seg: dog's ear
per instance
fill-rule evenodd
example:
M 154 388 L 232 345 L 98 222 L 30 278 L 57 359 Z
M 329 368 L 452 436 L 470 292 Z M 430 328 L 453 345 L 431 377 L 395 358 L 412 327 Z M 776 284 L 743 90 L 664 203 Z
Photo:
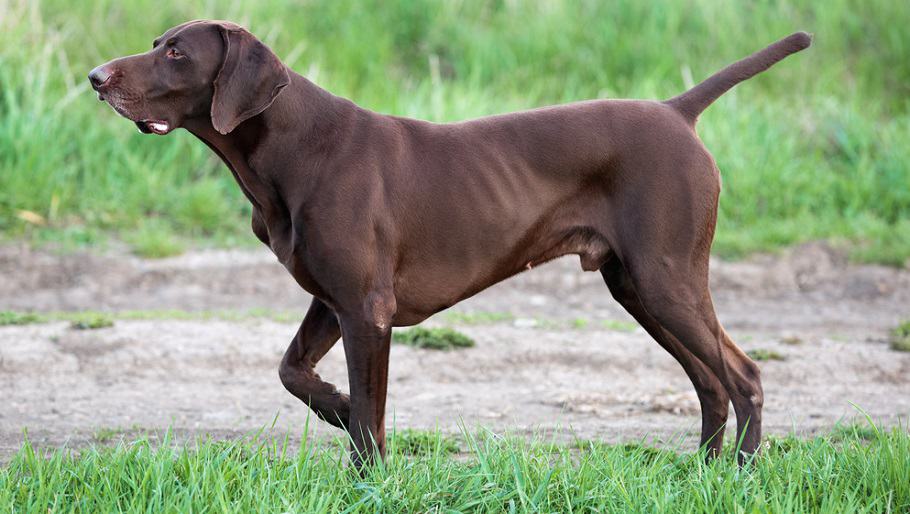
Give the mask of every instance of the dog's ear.
M 224 40 L 224 54 L 221 68 L 214 81 L 214 92 L 211 109 L 212 126 L 221 134 L 230 133 L 242 122 L 260 113 L 270 106 L 282 89 L 290 83 L 290 77 L 286 67 L 270 49 L 244 28 L 231 23 L 219 23 L 217 26 Z

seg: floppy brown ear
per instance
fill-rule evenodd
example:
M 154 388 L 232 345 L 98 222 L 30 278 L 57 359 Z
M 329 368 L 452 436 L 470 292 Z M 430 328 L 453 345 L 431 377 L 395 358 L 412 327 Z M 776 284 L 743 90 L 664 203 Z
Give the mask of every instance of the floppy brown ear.
M 238 25 L 225 23 L 217 25 L 224 40 L 224 56 L 222 66 L 214 81 L 214 92 L 211 109 L 212 126 L 221 134 L 230 133 L 242 122 L 260 113 L 270 106 L 282 89 L 291 82 L 287 69 L 276 55 L 265 45 L 249 32 Z

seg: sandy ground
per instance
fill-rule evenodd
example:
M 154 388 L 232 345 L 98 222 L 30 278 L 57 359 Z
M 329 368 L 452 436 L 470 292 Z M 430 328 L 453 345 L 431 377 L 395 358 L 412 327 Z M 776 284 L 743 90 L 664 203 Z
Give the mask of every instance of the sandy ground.
M 510 313 L 513 318 L 493 323 L 454 325 L 477 340 L 477 347 L 448 353 L 393 346 L 389 392 L 389 425 L 459 432 L 459 424 L 522 433 L 559 431 L 582 437 L 613 441 L 684 436 L 689 446 L 699 425 L 697 399 L 680 366 L 642 331 L 609 330 L 603 320 L 630 321 L 595 273 L 582 273 L 576 259 L 566 258 L 518 276 L 454 307 L 454 311 Z M 300 433 L 308 411 L 281 387 L 276 366 L 297 325 L 258 319 L 236 321 L 118 321 L 110 328 L 78 332 L 64 323 L 0 327 L 0 460 L 17 449 L 27 428 L 29 440 L 41 445 L 77 447 L 95 442 L 100 429 L 128 429 L 127 434 L 173 427 L 180 433 L 229 437 L 249 433 L 277 421 L 274 431 Z M 743 348 L 779 351 L 787 360 L 762 362 L 766 433 L 813 433 L 858 415 L 855 404 L 883 424 L 907 423 L 910 412 L 910 354 L 889 350 L 886 331 L 910 315 L 910 270 L 850 265 L 828 246 L 814 244 L 795 248 L 776 256 L 758 256 L 742 262 L 713 262 L 712 287 L 721 321 Z M 266 250 L 201 251 L 154 262 L 119 253 L 58 255 L 21 246 L 0 246 L 0 310 L 198 310 L 263 308 L 304 312 L 309 300 Z M 324 377 L 346 389 L 344 354 L 339 343 L 317 368 Z M 312 419 L 318 434 L 336 435 L 335 430 Z M 428 323 L 449 324 L 449 318 L 437 316 Z

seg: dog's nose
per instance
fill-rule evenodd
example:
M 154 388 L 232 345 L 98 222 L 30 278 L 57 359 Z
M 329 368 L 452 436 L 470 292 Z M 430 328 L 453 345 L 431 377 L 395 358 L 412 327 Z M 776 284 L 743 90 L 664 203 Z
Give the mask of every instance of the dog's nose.
M 89 73 L 88 77 L 93 87 L 93 88 L 97 89 L 102 86 L 111 79 L 111 74 L 108 70 L 104 64 L 95 68 Z

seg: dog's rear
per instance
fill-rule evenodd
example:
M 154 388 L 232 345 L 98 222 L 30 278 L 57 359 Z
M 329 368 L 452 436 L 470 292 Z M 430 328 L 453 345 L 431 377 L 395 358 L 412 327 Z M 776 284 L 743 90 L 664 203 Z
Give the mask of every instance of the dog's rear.
M 713 102 L 734 86 L 766 70 L 776 63 L 790 55 L 809 47 L 811 43 L 811 36 L 805 32 L 797 32 L 749 56 L 726 67 L 686 92 L 664 102 L 679 112 L 693 124 L 697 121 L 698 116 Z
M 612 224 L 604 233 L 609 235 L 610 255 L 599 269 L 614 298 L 679 362 L 691 378 L 702 407 L 702 433 L 700 443 L 711 456 L 721 452 L 729 402 L 733 404 L 737 420 L 737 440 L 742 451 L 739 460 L 756 451 L 760 444 L 763 395 L 759 368 L 735 343 L 718 322 L 709 290 L 708 274 L 710 249 L 714 233 L 720 189 L 719 172 L 710 154 L 692 130 L 700 114 L 714 101 L 737 84 L 765 70 L 782 59 L 809 46 L 812 38 L 802 31 L 785 38 L 752 55 L 730 65 L 688 91 L 661 104 L 659 109 L 648 109 L 654 102 L 628 103 L 637 116 L 627 116 L 630 124 L 621 131 L 636 138 L 615 160 L 620 172 L 610 177 L 612 186 L 623 194 L 610 197 L 607 218 Z

